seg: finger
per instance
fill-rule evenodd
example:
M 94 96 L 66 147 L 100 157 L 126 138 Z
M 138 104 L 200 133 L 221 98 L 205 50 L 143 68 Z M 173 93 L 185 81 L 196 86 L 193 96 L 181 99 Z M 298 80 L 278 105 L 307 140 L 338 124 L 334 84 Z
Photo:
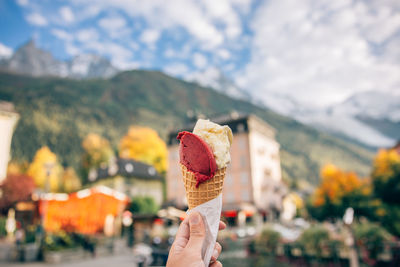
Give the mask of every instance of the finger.
M 226 228 L 226 224 L 224 222 L 220 221 L 219 224 L 219 230 L 224 230 Z
M 199 212 L 191 212 L 189 216 L 189 221 L 190 235 L 187 247 L 195 251 L 197 251 L 201 252 L 202 247 L 204 239 L 205 239 L 205 228 L 203 220 Z
M 213 262 L 217 261 L 217 259 L 221 252 L 222 248 L 222 246 L 217 242 L 216 242 L 213 253 L 211 258 L 211 262 Z
M 170 254 L 178 253 L 179 254 L 186 246 L 189 239 L 189 227 L 188 220 L 185 219 L 180 225 L 177 232 L 175 239 L 171 247 Z
M 217 262 L 213 262 L 213 263 L 208 266 L 210 267 L 222 267 L 223 266 L 220 261 L 215 261 Z

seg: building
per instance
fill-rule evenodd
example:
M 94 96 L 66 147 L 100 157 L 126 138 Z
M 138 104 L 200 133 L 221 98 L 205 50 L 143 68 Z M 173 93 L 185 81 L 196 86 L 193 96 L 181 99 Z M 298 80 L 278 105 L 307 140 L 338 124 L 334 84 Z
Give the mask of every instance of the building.
M 103 185 L 123 193 L 130 197 L 142 196 L 145 197 L 152 197 L 158 205 L 161 205 L 163 201 L 163 178 L 161 177 L 153 166 L 130 159 L 125 159 L 119 158 L 111 160 L 109 164 L 96 169 L 92 169 L 89 173 L 88 180 L 91 186 Z
M 7 168 L 10 157 L 10 151 L 12 136 L 18 121 L 19 117 L 18 113 L 16 112 L 12 103 L 3 101 L 0 101 L 0 130 L 1 128 L 0 135 L 0 183 L 6 178 L 7 172 Z
M 267 123 L 254 115 L 241 115 L 234 113 L 230 115 L 213 119 L 211 120 L 222 125 L 228 125 L 232 130 L 234 137 L 231 149 L 231 162 L 227 169 L 227 175 L 224 182 L 223 193 L 223 210 L 242 210 L 244 206 L 252 206 L 254 210 L 265 212 L 278 211 L 281 209 L 283 195 L 287 192 L 281 181 L 281 171 L 279 150 L 280 146 L 275 139 L 276 130 Z M 167 196 L 168 202 L 173 203 L 179 207 L 185 206 L 185 191 L 182 180 L 179 164 L 179 143 L 176 139 L 177 133 L 184 130 L 193 131 L 194 123 L 178 131 L 173 131 L 169 134 L 168 143 L 169 166 L 167 176 Z

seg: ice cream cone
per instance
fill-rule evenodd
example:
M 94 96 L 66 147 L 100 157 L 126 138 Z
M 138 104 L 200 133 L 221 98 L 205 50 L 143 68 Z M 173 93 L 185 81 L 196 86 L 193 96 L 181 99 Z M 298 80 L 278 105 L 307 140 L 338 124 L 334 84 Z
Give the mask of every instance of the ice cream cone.
M 185 186 L 187 200 L 188 202 L 188 208 L 191 209 L 199 205 L 215 198 L 222 192 L 223 182 L 225 177 L 226 171 L 226 167 L 217 170 L 214 177 L 204 182 L 200 183 L 198 187 L 195 186 L 197 182 L 194 173 L 189 171 L 184 165 L 180 164 L 183 177 L 183 181 Z

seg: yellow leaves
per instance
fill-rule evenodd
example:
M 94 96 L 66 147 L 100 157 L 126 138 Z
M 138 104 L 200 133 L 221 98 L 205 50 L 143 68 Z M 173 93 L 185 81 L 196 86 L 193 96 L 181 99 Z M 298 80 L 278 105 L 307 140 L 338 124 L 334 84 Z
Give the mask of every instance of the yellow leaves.
M 75 171 L 72 167 L 69 167 L 64 170 L 62 178 L 63 187 L 64 191 L 68 193 L 78 191 L 81 187 L 81 182 Z
M 127 134 L 121 139 L 120 144 L 120 158 L 131 158 L 136 160 L 141 161 L 154 166 L 158 172 L 162 173 L 166 171 L 167 167 L 167 148 L 165 142 L 158 136 L 157 132 L 150 128 L 137 126 L 131 126 L 129 129 Z
M 97 168 L 103 163 L 107 163 L 113 155 L 113 151 L 108 140 L 95 133 L 91 133 L 86 136 L 82 143 L 82 146 L 85 151 L 82 161 L 83 166 L 88 169 L 93 167 Z
M 35 182 L 36 186 L 37 186 L 43 189 L 48 189 L 53 192 L 57 192 L 60 186 L 59 182 L 59 178 L 62 171 L 62 167 L 60 165 L 57 160 L 57 156 L 46 146 L 39 149 L 36 153 L 33 160 L 28 169 L 27 174 L 33 178 Z
M 373 177 L 381 177 L 381 179 L 388 179 L 393 175 L 393 171 L 392 166 L 398 164 L 400 164 L 400 155 L 394 150 L 387 150 L 381 149 L 375 157 L 373 167 L 374 167 L 373 172 Z
M 365 195 L 371 193 L 370 181 L 367 179 L 360 179 L 355 173 L 351 172 L 344 172 L 332 164 L 328 164 L 323 167 L 321 171 L 321 175 L 322 181 L 320 185 L 315 191 L 313 197 L 313 202 L 314 206 L 321 206 L 325 204 L 326 198 L 332 203 L 338 203 L 343 196 L 351 194 L 358 191 Z

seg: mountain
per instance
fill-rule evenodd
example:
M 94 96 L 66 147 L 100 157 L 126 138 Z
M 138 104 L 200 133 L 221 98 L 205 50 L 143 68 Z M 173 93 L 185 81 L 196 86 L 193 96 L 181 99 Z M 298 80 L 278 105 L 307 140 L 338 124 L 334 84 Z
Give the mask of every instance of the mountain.
M 400 97 L 393 94 L 373 91 L 357 93 L 341 103 L 325 108 L 318 109 L 306 108 L 293 110 L 289 113 L 301 122 L 311 125 L 321 130 L 356 140 L 371 147 L 388 147 L 393 146 L 400 137 Z
M 0 68 L 7 71 L 36 77 L 49 76 L 77 78 L 94 78 L 98 77 L 107 78 L 116 74 L 118 70 L 106 59 L 95 55 L 83 55 L 77 56 L 68 61 L 61 61 L 54 58 L 52 54 L 37 47 L 34 41 L 31 40 L 26 43 L 17 49 L 11 57 L 3 59 L 0 63 Z
M 186 123 L 188 109 L 210 116 L 234 111 L 255 114 L 277 129 L 277 139 L 281 146 L 281 159 L 284 179 L 290 180 L 305 180 L 315 184 L 318 180 L 320 167 L 324 164 L 330 162 L 348 170 L 353 170 L 363 175 L 368 175 L 372 158 L 374 153 L 358 145 L 318 131 L 289 118 L 245 101 L 231 98 L 212 89 L 176 79 L 159 72 L 149 71 L 129 71 L 120 73 L 109 79 L 76 80 L 51 77 L 36 78 L 32 77 L 0 72 L 0 99 L 13 102 L 21 116 L 12 141 L 12 155 L 14 159 L 31 161 L 36 149 L 47 144 L 59 157 L 63 164 L 78 167 L 82 152 L 81 143 L 84 137 L 91 132 L 98 133 L 108 138 L 117 150 L 119 139 L 127 132 L 129 126 L 133 124 L 149 126 L 157 130 L 164 139 L 169 130 L 180 128 Z

